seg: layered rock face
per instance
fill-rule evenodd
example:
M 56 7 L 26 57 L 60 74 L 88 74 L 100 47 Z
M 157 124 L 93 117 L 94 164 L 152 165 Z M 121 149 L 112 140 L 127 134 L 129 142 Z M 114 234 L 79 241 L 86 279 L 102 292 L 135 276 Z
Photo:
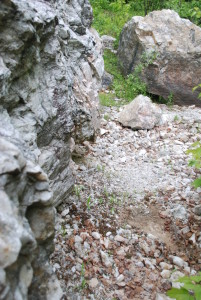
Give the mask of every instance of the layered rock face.
M 135 68 L 142 60 L 142 55 L 146 63 L 150 60 L 149 66 L 145 68 L 141 78 L 147 83 L 149 92 L 164 97 L 166 100 L 171 94 L 175 103 L 187 105 L 195 104 L 201 106 L 200 100 L 198 100 L 198 91 L 192 93 L 192 88 L 198 85 L 201 81 L 201 28 L 195 25 L 188 20 L 181 19 L 176 12 L 169 10 L 153 11 L 145 17 L 134 17 L 125 25 L 121 34 L 118 55 L 120 64 L 125 75 L 132 73 Z M 157 55 L 157 58 L 151 59 L 152 53 Z M 145 53 L 150 53 L 147 62 Z
M 72 138 L 79 143 L 87 139 L 93 139 L 99 126 L 98 113 L 98 93 L 104 68 L 102 56 L 101 44 L 98 34 L 90 28 L 92 17 L 92 11 L 88 0 L 74 0 L 70 1 L 62 0 L 53 1 L 37 0 L 3 0 L 0 4 L 0 150 L 0 201 L 1 209 L 0 220 L 1 224 L 0 243 L 0 299 L 27 299 L 29 293 L 29 299 L 57 299 L 62 291 L 51 276 L 52 271 L 46 262 L 53 248 L 54 224 L 54 206 L 67 199 L 68 194 L 72 188 L 74 180 L 71 165 Z

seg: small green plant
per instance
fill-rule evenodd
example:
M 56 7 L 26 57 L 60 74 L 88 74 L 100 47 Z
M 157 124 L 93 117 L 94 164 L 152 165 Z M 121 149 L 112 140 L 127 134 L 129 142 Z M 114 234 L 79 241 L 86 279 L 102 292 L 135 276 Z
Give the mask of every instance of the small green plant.
M 180 118 L 176 115 L 175 114 L 174 120 L 176 123 L 179 119 Z
M 104 172 L 105 168 L 105 166 L 101 165 L 97 165 L 97 171 L 100 172 Z
M 104 117 L 105 120 L 108 121 L 110 120 L 110 116 L 107 114 L 105 114 Z
M 85 268 L 84 263 L 82 263 L 81 270 L 81 283 L 80 287 L 82 290 L 86 288 L 87 283 L 85 279 Z
M 113 214 L 115 214 L 115 210 L 113 206 L 111 209 L 111 214 L 115 215 Z
M 67 233 L 66 228 L 63 226 L 65 225 L 61 225 L 61 234 L 64 238 Z
M 118 200 L 114 195 L 111 195 L 109 199 L 111 205 L 112 204 L 117 204 Z
M 104 189 L 104 194 L 107 199 L 109 196 L 109 194 L 105 186 Z
M 87 199 L 87 209 L 90 210 L 91 206 L 91 197 L 90 195 Z
M 99 200 L 99 204 L 103 204 L 104 201 L 103 198 L 99 198 L 98 202 Z
M 201 142 L 199 141 L 192 144 L 191 149 L 187 150 L 186 154 L 191 154 L 193 158 L 189 161 L 189 166 L 192 166 L 196 168 L 196 169 L 200 169 L 201 167 Z M 201 186 L 201 176 L 199 177 L 192 182 L 194 183 L 192 183 L 195 188 L 197 188 Z
M 171 107 L 173 104 L 173 93 L 171 92 L 168 97 L 167 100 L 167 106 Z
M 157 51 L 154 50 L 149 52 L 144 52 L 141 57 L 141 62 L 142 66 L 140 71 L 143 71 L 141 70 L 145 67 L 147 67 L 155 61 L 158 55 Z
M 196 276 L 186 276 L 179 278 L 177 282 L 183 283 L 182 284 L 182 285 L 179 289 L 177 288 L 173 288 L 167 292 L 167 295 L 171 298 L 178 300 L 201 300 L 201 272 Z
M 74 191 L 76 196 L 80 199 L 80 194 L 81 192 L 84 188 L 84 186 L 80 185 L 74 185 Z
M 192 90 L 193 92 L 199 88 L 200 89 L 201 88 L 201 84 L 199 84 L 199 85 L 193 88 Z M 201 98 L 201 91 L 198 96 L 198 98 Z

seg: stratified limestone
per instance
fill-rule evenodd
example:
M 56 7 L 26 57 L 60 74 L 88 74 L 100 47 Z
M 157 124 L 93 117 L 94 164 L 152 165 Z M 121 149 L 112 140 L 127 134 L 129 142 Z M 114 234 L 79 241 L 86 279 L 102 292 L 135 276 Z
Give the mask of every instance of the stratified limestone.
M 68 195 L 72 188 L 74 182 L 73 171 L 71 165 L 72 140 L 79 143 L 85 140 L 94 138 L 99 126 L 98 99 L 98 91 L 101 86 L 101 79 L 104 69 L 102 54 L 102 44 L 97 33 L 90 27 L 92 20 L 92 10 L 88 0 L 54 0 L 50 1 L 40 0 L 1 0 L 0 5 L 0 204 L 1 208 L 0 215 L 1 232 L 0 237 L 0 298 L 8 300 L 17 299 L 60 299 L 61 291 L 58 283 L 48 263 L 48 258 L 53 249 L 54 225 L 54 206 L 64 201 L 68 201 Z

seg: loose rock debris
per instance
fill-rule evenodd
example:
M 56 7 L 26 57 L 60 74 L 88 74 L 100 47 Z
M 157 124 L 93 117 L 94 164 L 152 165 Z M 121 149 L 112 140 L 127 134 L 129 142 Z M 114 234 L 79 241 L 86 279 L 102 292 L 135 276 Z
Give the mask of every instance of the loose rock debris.
M 102 127 L 95 143 L 81 147 L 86 154 L 84 159 L 77 159 L 75 163 L 77 178 L 75 189 L 69 200 L 58 208 L 55 243 L 55 251 L 51 258 L 51 262 L 64 290 L 63 299 L 125 300 L 130 299 L 169 299 L 165 295 L 166 291 L 175 285 L 174 281 L 183 275 L 194 274 L 201 269 L 201 242 L 200 189 L 195 190 L 190 184 L 197 175 L 195 170 L 188 166 L 189 157 L 185 154 L 193 142 L 201 139 L 200 127 L 201 123 L 201 109 L 193 107 L 181 107 L 175 106 L 168 108 L 161 104 L 165 121 L 162 125 L 150 130 L 133 131 L 128 128 L 124 128 L 117 122 L 118 108 L 104 108 L 102 112 Z

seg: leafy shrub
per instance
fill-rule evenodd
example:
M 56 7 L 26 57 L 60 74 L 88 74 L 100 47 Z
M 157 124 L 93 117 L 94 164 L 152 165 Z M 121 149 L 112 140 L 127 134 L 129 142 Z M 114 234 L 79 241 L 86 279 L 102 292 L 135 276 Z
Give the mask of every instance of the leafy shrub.
M 201 84 L 199 84 L 199 85 L 193 88 L 193 92 L 194 91 L 201 88 Z M 198 96 L 198 98 L 201 98 L 201 91 Z
M 195 167 L 196 169 L 200 169 L 201 167 L 201 141 L 199 141 L 192 144 L 191 149 L 187 150 L 187 154 L 191 154 L 192 155 L 192 159 L 190 160 L 189 165 Z M 201 187 L 201 176 L 194 180 L 193 185 L 196 188 Z M 194 90 L 192 91 L 198 90 L 196 89 L 201 88 L 201 84 L 200 84 L 192 89 Z M 201 91 L 198 96 L 198 98 L 201 98 Z
M 201 22 L 201 9 L 199 7 L 195 7 L 190 10 L 191 14 L 191 17 L 194 22 L 195 23 L 199 25 Z
M 117 105 L 121 104 L 125 104 L 125 102 L 128 102 L 134 99 L 137 95 L 141 94 L 146 95 L 147 93 L 147 88 L 145 83 L 141 80 L 140 76 L 144 68 L 151 64 L 155 60 L 157 56 L 156 52 L 147 53 L 143 53 L 141 57 L 141 63 L 136 66 L 132 74 L 125 77 L 121 74 L 120 67 L 119 69 L 117 58 L 115 54 L 108 50 L 105 50 L 104 54 L 105 70 L 114 76 L 112 88 L 115 92 L 115 95 L 106 96 L 100 95 L 101 101 L 104 101 L 104 96 L 108 99 L 112 106 L 112 100 L 114 101 L 115 96 L 119 98 L 126 100 L 117 104 Z M 115 106 L 115 101 L 114 104 Z
M 91 4 L 93 8 L 94 17 L 94 21 L 93 25 L 100 35 L 110 35 L 116 38 L 118 43 L 120 32 L 121 32 L 123 27 L 128 20 L 132 17 L 134 12 L 132 10 L 130 4 L 126 3 L 126 1 L 124 0 L 108 1 L 110 0 L 90 0 Z
M 187 154 L 191 154 L 193 158 L 193 159 L 190 160 L 189 164 L 190 166 L 194 166 L 196 169 L 200 169 L 201 167 L 201 142 L 195 142 L 191 147 L 191 149 L 187 150 Z M 195 180 L 194 179 L 193 186 L 197 188 L 201 186 L 201 175 L 200 177 Z
M 179 278 L 178 282 L 182 283 L 182 287 L 180 289 L 174 288 L 167 292 L 167 295 L 171 298 L 173 298 L 177 300 L 201 300 L 201 273 L 197 276 L 189 276 L 191 277 L 186 276 Z

